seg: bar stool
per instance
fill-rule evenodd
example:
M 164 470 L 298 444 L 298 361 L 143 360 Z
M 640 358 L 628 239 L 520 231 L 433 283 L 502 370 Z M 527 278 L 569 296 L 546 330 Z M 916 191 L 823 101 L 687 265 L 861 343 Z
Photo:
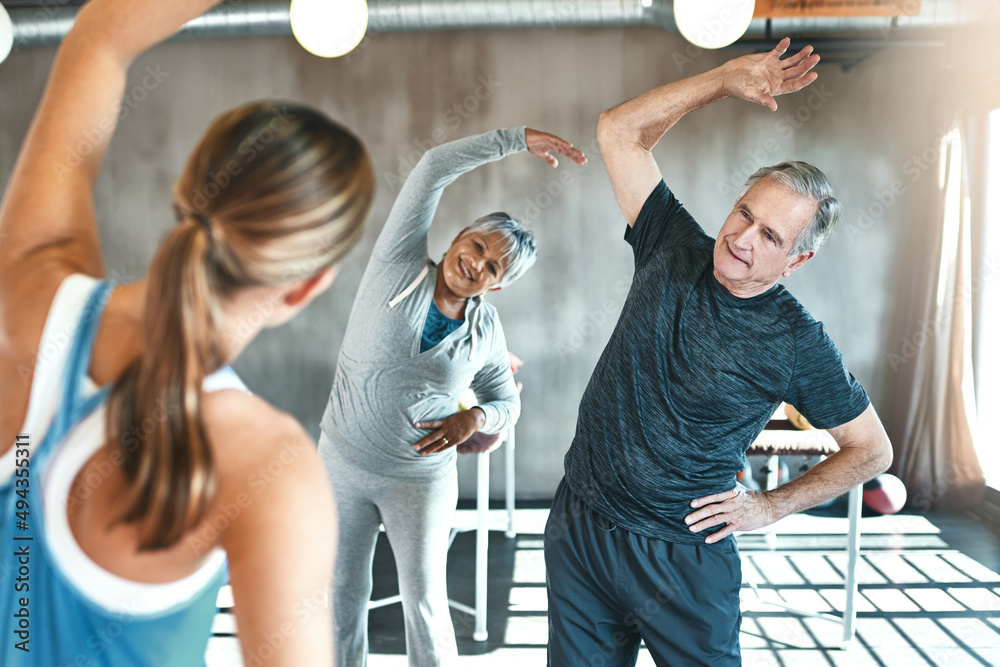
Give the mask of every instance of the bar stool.
M 449 539 L 449 548 L 458 533 L 476 530 L 475 584 L 474 607 L 449 599 L 449 606 L 474 617 L 473 639 L 480 642 L 488 640 L 487 623 L 487 612 L 489 511 L 489 490 L 490 452 L 501 444 L 505 444 L 505 498 L 506 520 L 505 535 L 510 539 L 517 535 L 514 527 L 515 455 L 515 429 L 511 428 L 502 434 L 488 435 L 477 432 L 466 441 L 456 446 L 458 454 L 473 454 L 477 457 L 476 522 L 474 526 L 453 526 Z M 401 601 L 399 594 L 368 602 L 369 611 Z
M 770 490 L 778 485 L 779 461 L 780 456 L 827 456 L 839 450 L 836 440 L 825 430 L 797 430 L 787 419 L 772 419 L 747 450 L 746 456 L 759 455 L 767 456 L 767 472 L 766 489 Z M 831 614 L 806 611 L 777 602 L 764 600 L 752 576 L 747 576 L 748 583 L 759 601 L 764 604 L 776 606 L 801 615 L 806 615 L 840 623 L 843 628 L 841 648 L 846 648 L 855 635 L 856 616 L 855 599 L 858 588 L 856 576 L 856 569 L 860 548 L 860 533 L 859 520 L 861 512 L 862 484 L 850 489 L 848 501 L 849 517 L 847 555 L 847 570 L 845 580 L 846 603 L 843 618 Z M 765 535 L 769 546 L 774 549 L 776 545 L 776 535 L 772 526 Z
M 501 443 L 505 444 L 505 466 L 506 472 L 505 487 L 506 522 L 505 535 L 512 539 L 516 534 L 514 527 L 514 468 L 515 442 L 514 427 L 504 433 L 495 435 L 486 435 L 478 432 L 457 447 L 458 454 L 472 454 L 477 456 L 476 532 L 475 591 L 474 608 L 450 599 L 450 606 L 474 617 L 473 640 L 486 641 L 488 637 L 486 626 L 487 617 L 488 557 L 489 515 L 489 472 L 490 452 Z M 461 532 L 472 530 L 471 526 L 454 526 L 451 531 L 450 542 Z

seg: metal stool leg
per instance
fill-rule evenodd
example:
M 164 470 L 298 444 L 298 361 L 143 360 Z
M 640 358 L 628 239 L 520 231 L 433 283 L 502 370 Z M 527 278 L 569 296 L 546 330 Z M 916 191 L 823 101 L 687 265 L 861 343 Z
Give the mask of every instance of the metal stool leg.
M 506 488 L 505 492 L 507 517 L 507 528 L 505 534 L 507 538 L 513 538 L 517 535 L 514 526 L 515 494 L 515 428 L 510 428 L 507 435 L 505 458 L 505 484 Z
M 474 607 L 449 599 L 449 606 L 474 617 L 473 640 L 484 641 L 488 638 L 486 627 L 487 613 L 486 605 L 487 595 L 487 574 L 489 519 L 489 451 L 477 454 L 477 516 L 475 570 L 475 598 Z M 458 531 L 453 528 L 451 540 Z
M 858 589 L 856 569 L 860 548 L 860 537 L 859 520 L 861 512 L 862 496 L 862 486 L 858 485 L 850 490 L 848 502 L 849 508 L 849 526 L 847 554 L 848 558 L 845 585 L 846 600 L 843 621 L 843 645 L 844 649 L 851 642 L 855 634 L 856 614 L 855 600 Z
M 771 490 L 775 488 L 779 485 L 780 475 L 780 458 L 776 455 L 770 455 L 767 460 L 767 472 L 765 484 L 765 490 Z M 771 550 L 776 550 L 777 542 L 776 531 L 772 524 L 767 530 L 765 534 L 765 539 L 768 546 Z
M 479 455 L 478 465 L 477 498 L 478 523 L 476 539 L 476 579 L 475 602 L 475 625 L 473 636 L 474 641 L 486 641 L 488 635 L 486 625 L 487 575 L 489 519 L 489 452 L 485 452 Z

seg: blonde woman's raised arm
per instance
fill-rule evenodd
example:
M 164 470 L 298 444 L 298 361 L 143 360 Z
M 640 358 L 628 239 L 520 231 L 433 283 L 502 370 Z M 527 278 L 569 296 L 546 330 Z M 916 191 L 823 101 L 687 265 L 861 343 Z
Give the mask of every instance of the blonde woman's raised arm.
M 94 212 L 92 192 L 120 113 L 128 67 L 140 53 L 175 33 L 181 26 L 214 5 L 219 0 L 91 0 L 80 9 L 76 21 L 57 52 L 48 82 L 17 159 L 0 210 L 0 301 L 6 310 L 27 295 L 49 293 L 68 272 L 102 275 L 103 269 Z

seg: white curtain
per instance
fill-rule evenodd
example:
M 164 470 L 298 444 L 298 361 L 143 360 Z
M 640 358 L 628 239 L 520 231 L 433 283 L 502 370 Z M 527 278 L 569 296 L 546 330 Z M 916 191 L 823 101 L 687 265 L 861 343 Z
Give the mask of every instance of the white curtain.
M 921 248 L 910 265 L 914 282 L 905 336 L 898 354 L 889 354 L 889 364 L 896 372 L 894 408 L 890 427 L 895 450 L 894 470 L 907 486 L 910 507 L 920 509 L 965 507 L 980 501 L 985 487 L 982 469 L 975 453 L 976 407 L 971 349 L 971 309 L 974 294 L 971 285 L 971 235 L 968 167 L 962 131 L 957 127 L 940 140 L 938 182 L 928 191 L 928 219 L 912 221 L 907 227 L 910 233 L 925 235 L 913 246 Z

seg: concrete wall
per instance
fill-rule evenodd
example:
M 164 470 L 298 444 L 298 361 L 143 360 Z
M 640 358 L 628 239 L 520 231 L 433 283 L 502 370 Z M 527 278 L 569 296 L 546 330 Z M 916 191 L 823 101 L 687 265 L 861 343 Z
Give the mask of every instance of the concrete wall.
M 524 409 L 518 428 L 518 495 L 522 498 L 550 498 L 562 473 L 562 458 L 573 437 L 578 401 L 615 322 L 631 277 L 632 259 L 622 236 L 625 227 L 595 146 L 596 120 L 602 110 L 662 83 L 709 69 L 735 54 L 694 53 L 678 35 L 650 29 L 603 29 L 391 34 L 370 36 L 353 55 L 331 62 L 309 56 L 290 38 L 173 43 L 152 50 L 132 69 L 127 100 L 130 106 L 112 146 L 98 187 L 97 203 L 108 274 L 121 281 L 142 275 L 162 234 L 172 223 L 170 190 L 183 161 L 210 118 L 231 106 L 260 97 L 285 97 L 315 105 L 355 130 L 369 146 L 378 176 L 378 196 L 365 239 L 344 264 L 332 291 L 291 324 L 261 336 L 235 366 L 254 391 L 294 414 L 315 436 L 353 296 L 373 243 L 405 175 L 427 147 L 501 126 L 526 125 L 560 134 L 586 150 L 592 161 L 582 168 L 563 163 L 556 171 L 526 153 L 482 168 L 460 179 L 445 193 L 432 234 L 432 254 L 439 255 L 462 225 L 487 212 L 503 209 L 523 219 L 539 235 L 540 261 L 519 283 L 491 297 L 501 313 L 509 345 L 523 359 Z M 655 150 L 665 178 L 711 235 L 718 231 L 744 178 L 759 166 L 787 158 L 809 160 L 827 171 L 849 213 L 824 250 L 786 284 L 826 326 L 878 407 L 888 400 L 886 356 L 893 346 L 890 325 L 896 306 L 898 268 L 908 260 L 897 250 L 909 227 L 928 223 L 908 201 L 935 176 L 913 161 L 936 150 L 934 125 L 924 112 L 931 95 L 930 64 L 935 53 L 898 49 L 876 55 L 850 71 L 821 64 L 819 81 L 805 92 L 779 99 L 779 112 L 729 99 L 685 118 Z M 18 52 L 0 66 L 0 176 L 6 181 L 51 63 L 51 49 Z M 472 461 L 461 461 L 463 496 L 473 493 Z M 503 487 L 499 469 L 492 482 L 495 497 Z

